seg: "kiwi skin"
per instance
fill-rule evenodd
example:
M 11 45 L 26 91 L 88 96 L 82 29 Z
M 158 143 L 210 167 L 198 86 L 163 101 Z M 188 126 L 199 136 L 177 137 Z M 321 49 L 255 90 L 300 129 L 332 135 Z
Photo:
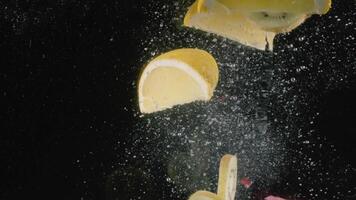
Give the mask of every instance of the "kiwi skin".
M 300 25 L 308 18 L 308 14 L 298 14 L 300 15 L 291 14 L 284 12 L 268 12 L 263 11 L 259 12 L 256 12 L 247 14 L 247 18 L 257 26 L 263 30 L 270 32 L 279 33 L 289 32 L 294 29 Z

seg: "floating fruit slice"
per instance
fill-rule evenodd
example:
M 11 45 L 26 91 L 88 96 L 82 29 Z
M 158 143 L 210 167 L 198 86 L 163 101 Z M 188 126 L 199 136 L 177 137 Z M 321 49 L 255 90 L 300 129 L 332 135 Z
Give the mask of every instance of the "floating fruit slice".
M 253 182 L 247 177 L 242 178 L 240 179 L 240 183 L 247 189 L 251 186 Z
M 266 200 L 287 200 L 285 199 L 280 197 L 274 196 L 270 195 L 272 196 L 269 196 L 263 199 Z
M 138 86 L 139 108 L 142 113 L 150 113 L 163 110 L 177 105 L 184 104 L 199 100 L 208 101 L 212 96 L 218 81 L 219 73 L 216 61 L 208 52 L 202 50 L 185 48 L 171 51 L 161 55 L 152 60 L 144 69 L 140 77 Z
M 331 7 L 331 0 L 215 0 L 232 10 L 243 12 L 258 12 L 262 11 L 281 12 L 285 12 L 299 14 L 297 13 L 310 14 L 324 14 L 328 12 Z
M 278 33 L 288 32 L 294 29 L 303 23 L 308 16 L 307 14 L 297 14 L 284 12 L 280 12 L 260 11 L 262 12 L 258 12 L 246 13 L 247 19 L 249 20 L 261 29 L 267 31 L 271 32 Z
M 188 200 L 222 200 L 221 197 L 220 197 L 216 194 L 206 191 L 203 191 L 201 190 L 196 192 L 188 198 L 190 199 Z
M 227 154 L 227 155 L 223 156 L 223 157 L 220 162 L 219 173 L 218 187 L 218 191 L 217 193 L 222 199 L 223 200 L 234 200 L 235 198 L 237 182 L 237 160 L 236 156 Z
M 277 33 L 289 32 L 300 25 L 312 14 L 323 14 L 327 13 L 331 6 L 331 0 L 197 0 L 189 9 L 185 17 L 184 22 L 184 26 L 192 27 L 216 34 L 264 51 L 267 45 L 271 51 L 273 47 L 273 39 Z
M 238 42 L 242 44 L 256 48 L 261 50 L 265 50 L 267 46 L 271 51 L 273 48 L 273 40 L 275 36 L 275 33 L 262 30 L 257 26 L 240 13 L 238 12 L 231 13 L 227 7 L 218 2 L 214 0 L 199 0 L 194 3 L 189 9 L 184 19 L 184 26 L 197 28 L 198 29 L 225 37 Z
M 305 19 L 309 16 L 313 14 L 325 14 L 330 9 L 331 5 L 331 0 L 236 0 L 216 0 L 226 7 L 230 9 L 231 12 L 237 12 L 241 13 L 263 30 L 278 33 L 291 31 L 292 30 L 304 22 Z

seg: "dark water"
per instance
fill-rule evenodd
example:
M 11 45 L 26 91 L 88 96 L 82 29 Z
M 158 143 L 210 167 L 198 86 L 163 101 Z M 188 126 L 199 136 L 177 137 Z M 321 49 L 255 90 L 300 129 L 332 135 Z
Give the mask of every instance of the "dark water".
M 292 33 L 280 35 L 276 38 L 274 52 L 261 52 L 213 35 L 181 27 L 181 22 L 187 7 L 193 1 L 77 1 L 63 0 L 59 1 L 14 1 L 0 2 L 0 39 L 1 121 L 0 148 L 1 168 L 0 199 L 115 199 L 184 199 L 197 189 L 216 191 L 218 162 L 221 156 L 226 153 L 237 154 L 239 161 L 239 178 L 248 177 L 254 182 L 248 190 L 238 184 L 238 199 L 261 199 L 270 194 L 278 195 L 289 199 L 356 199 L 355 158 L 356 86 L 356 43 L 355 0 L 335 2 L 330 13 L 324 16 L 313 16 Z M 141 66 L 154 56 L 172 49 L 194 47 L 209 51 L 217 60 L 220 70 L 220 80 L 213 99 L 207 103 L 198 102 L 151 115 L 142 116 L 137 112 L 136 83 Z

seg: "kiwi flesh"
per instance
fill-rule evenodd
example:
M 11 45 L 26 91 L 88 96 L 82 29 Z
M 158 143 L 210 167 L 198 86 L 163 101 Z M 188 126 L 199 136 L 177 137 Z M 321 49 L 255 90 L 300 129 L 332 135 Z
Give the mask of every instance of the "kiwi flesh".
M 288 32 L 292 30 L 302 24 L 307 17 L 307 15 L 305 14 L 297 14 L 285 12 L 274 12 L 260 11 L 258 12 L 254 12 L 246 14 L 248 19 L 254 23 L 263 30 L 271 32 L 279 33 Z

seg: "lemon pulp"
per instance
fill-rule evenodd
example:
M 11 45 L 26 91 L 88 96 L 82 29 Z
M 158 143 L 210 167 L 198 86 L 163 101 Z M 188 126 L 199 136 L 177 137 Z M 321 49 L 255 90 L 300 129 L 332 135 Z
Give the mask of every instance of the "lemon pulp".
M 139 102 L 139 106 L 142 113 L 150 113 L 163 110 L 177 105 L 184 104 L 199 100 L 207 101 L 211 98 L 218 81 L 218 68 L 215 59 L 207 52 L 202 50 L 185 48 L 186 49 L 178 49 L 163 54 L 152 60 L 144 69 L 140 77 L 138 90 Z

